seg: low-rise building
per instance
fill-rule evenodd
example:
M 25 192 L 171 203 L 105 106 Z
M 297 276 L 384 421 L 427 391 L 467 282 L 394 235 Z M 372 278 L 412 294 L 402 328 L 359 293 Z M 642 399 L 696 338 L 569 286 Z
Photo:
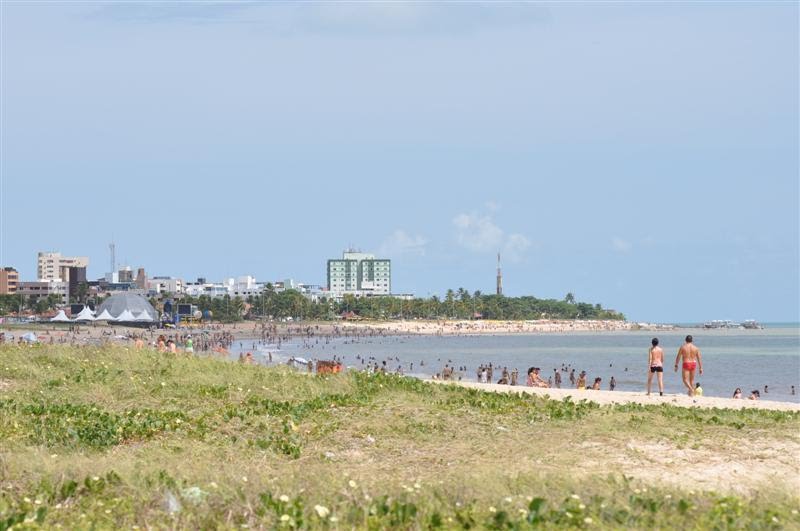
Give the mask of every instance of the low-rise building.
M 48 296 L 52 294 L 59 295 L 61 303 L 66 303 L 68 294 L 68 283 L 58 280 L 42 281 L 19 282 L 17 293 L 23 296 L 28 300 L 33 297 L 37 300 Z
M 229 289 L 227 285 L 219 283 L 214 283 L 204 282 L 202 283 L 197 282 L 193 283 L 187 283 L 183 289 L 183 293 L 189 296 L 194 297 L 206 296 L 209 297 L 222 297 L 229 294 Z
M 19 279 L 19 274 L 15 268 L 11 267 L 3 267 L 0 271 L 0 294 L 7 295 L 16 293 L 18 289 Z
M 156 276 L 152 278 L 146 279 L 147 291 L 151 293 L 158 294 L 166 293 L 179 294 L 184 292 L 184 283 L 182 279 L 175 278 L 164 276 Z
M 231 297 L 238 297 L 244 299 L 251 296 L 256 296 L 260 295 L 264 288 L 264 285 L 257 283 L 255 277 L 247 275 L 238 277 L 236 279 L 230 278 L 227 279 L 222 283 L 227 287 L 228 293 Z

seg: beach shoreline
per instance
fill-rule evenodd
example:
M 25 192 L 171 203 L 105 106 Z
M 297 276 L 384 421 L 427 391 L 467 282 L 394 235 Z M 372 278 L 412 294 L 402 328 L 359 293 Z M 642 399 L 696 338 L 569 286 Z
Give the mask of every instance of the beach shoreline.
M 800 412 L 800 404 L 796 403 L 770 400 L 760 400 L 738 399 L 706 396 L 698 397 L 691 397 L 681 394 L 667 394 L 660 396 L 656 393 L 648 396 L 643 392 L 592 390 L 584 390 L 561 388 L 541 388 L 472 382 L 468 381 L 448 381 L 436 379 L 425 379 L 426 382 L 444 385 L 452 385 L 489 392 L 502 393 L 522 393 L 536 395 L 556 400 L 562 400 L 569 398 L 575 402 L 586 400 L 594 402 L 600 405 L 629 404 L 633 403 L 643 405 L 669 405 L 690 408 L 696 407 L 706 409 L 718 408 L 723 409 L 753 409 Z
M 178 328 L 159 329 L 159 333 L 189 333 L 207 330 L 230 333 L 236 339 L 251 339 L 260 335 L 262 325 L 275 326 L 278 335 L 287 337 L 334 336 L 344 337 L 353 336 L 476 336 L 587 333 L 638 331 L 673 331 L 675 326 L 608 320 L 530 320 L 526 321 L 492 320 L 398 320 L 382 321 L 364 320 L 360 321 L 313 321 L 303 322 L 243 321 L 232 323 L 181 324 Z M 138 334 L 149 329 L 110 323 L 75 323 L 79 330 L 78 338 L 106 339 L 129 332 Z M 0 330 L 12 335 L 17 331 L 29 331 L 40 332 L 45 335 L 59 335 L 70 334 L 70 324 L 45 323 L 0 323 Z

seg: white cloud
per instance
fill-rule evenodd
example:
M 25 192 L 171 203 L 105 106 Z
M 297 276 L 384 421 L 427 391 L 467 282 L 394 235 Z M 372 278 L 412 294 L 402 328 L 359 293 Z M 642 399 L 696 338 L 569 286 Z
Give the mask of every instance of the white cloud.
M 456 238 L 459 244 L 472 251 L 481 252 L 494 251 L 499 250 L 503 243 L 504 235 L 503 231 L 493 222 L 490 216 L 484 216 L 473 214 L 460 214 L 453 219 L 453 223 L 457 230 Z
M 513 261 L 517 261 L 521 259 L 521 257 L 525 250 L 529 248 L 531 244 L 530 240 L 526 237 L 524 235 L 515 233 L 516 234 L 510 234 L 506 240 L 503 250 L 503 254 Z
M 623 239 L 619 237 L 613 237 L 611 244 L 613 249 L 618 252 L 625 253 L 629 252 L 632 248 L 632 244 L 630 242 Z
M 387 237 L 379 247 L 378 252 L 381 257 L 395 257 L 403 255 L 424 256 L 428 240 L 420 235 L 411 235 L 401 229 L 396 229 L 392 234 Z
M 499 252 L 512 261 L 518 261 L 526 249 L 531 246 L 530 240 L 525 236 L 518 233 L 506 234 L 494 221 L 490 215 L 472 214 L 461 213 L 451 220 L 456 229 L 456 239 L 461 246 L 475 252 Z

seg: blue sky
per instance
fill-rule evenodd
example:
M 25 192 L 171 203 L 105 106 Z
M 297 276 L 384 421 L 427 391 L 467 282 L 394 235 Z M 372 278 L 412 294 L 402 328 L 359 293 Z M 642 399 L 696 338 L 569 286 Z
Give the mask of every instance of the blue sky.
M 2 3 L 2 260 L 32 280 L 39 249 L 90 256 L 92 278 L 108 269 L 108 242 L 116 240 L 118 262 L 145 267 L 150 274 L 214 278 L 241 275 L 325 283 L 325 261 L 351 245 L 392 258 L 394 291 L 426 295 L 460 287 L 493 291 L 496 251 L 502 250 L 506 294 L 561 298 L 570 290 L 580 299 L 619 309 L 636 320 L 690 321 L 714 318 L 800 321 L 800 191 L 798 187 L 798 7 L 796 3 L 554 4 L 288 4 L 116 3 L 32 4 Z

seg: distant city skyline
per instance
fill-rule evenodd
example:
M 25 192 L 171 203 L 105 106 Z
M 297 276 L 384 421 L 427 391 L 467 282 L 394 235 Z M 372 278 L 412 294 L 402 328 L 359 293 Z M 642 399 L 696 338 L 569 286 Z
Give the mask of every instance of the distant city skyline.
M 566 294 L 624 312 L 632 320 L 682 322 L 714 319 L 800 321 L 800 145 L 798 4 L 794 3 L 568 4 L 208 4 L 106 3 L 34 4 L 2 2 L 1 261 L 29 281 L 36 275 L 36 252 L 51 250 L 90 258 L 89 277 L 98 279 L 109 266 L 109 242 L 116 242 L 116 263 L 146 268 L 149 275 L 218 279 L 250 274 L 261 280 L 289 278 L 325 285 L 327 260 L 352 245 L 392 261 L 392 291 L 428 296 L 459 288 L 495 293 L 498 249 L 502 255 L 503 294 L 562 299 Z

